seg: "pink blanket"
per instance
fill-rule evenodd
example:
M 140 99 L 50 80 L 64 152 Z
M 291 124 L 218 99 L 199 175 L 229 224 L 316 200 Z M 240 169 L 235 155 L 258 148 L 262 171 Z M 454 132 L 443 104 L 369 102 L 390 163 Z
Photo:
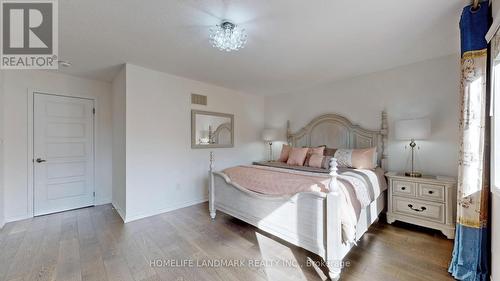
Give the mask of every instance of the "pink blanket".
M 302 171 L 289 169 L 255 165 L 250 165 L 246 166 L 239 166 L 228 168 L 223 171 L 232 181 L 242 187 L 252 191 L 264 194 L 281 196 L 286 195 L 292 195 L 302 192 L 327 192 L 331 178 L 328 174 Z M 387 188 L 383 170 L 379 168 L 374 170 L 358 169 L 340 169 L 338 179 L 340 184 L 348 185 L 360 202 L 364 208 L 379 196 L 381 192 Z
M 229 168 L 223 171 L 231 180 L 232 182 L 236 183 L 242 187 L 255 192 L 270 195 L 291 195 L 302 192 L 327 192 L 330 180 L 329 174 L 321 174 L 278 168 L 253 165 L 251 166 L 238 166 Z
M 291 195 L 302 192 L 322 192 L 327 193 L 331 178 L 328 174 L 299 171 L 289 169 L 263 166 L 252 165 L 248 166 L 238 166 L 227 169 L 223 171 L 230 179 L 234 183 L 246 189 L 263 194 L 280 196 Z M 377 198 L 388 187 L 384 177 L 384 171 L 381 169 L 370 170 L 358 169 L 340 169 L 338 179 L 339 186 L 344 198 L 341 208 L 341 216 L 344 240 L 352 242 L 355 238 L 355 227 L 358 221 L 361 210 L 367 206 Z

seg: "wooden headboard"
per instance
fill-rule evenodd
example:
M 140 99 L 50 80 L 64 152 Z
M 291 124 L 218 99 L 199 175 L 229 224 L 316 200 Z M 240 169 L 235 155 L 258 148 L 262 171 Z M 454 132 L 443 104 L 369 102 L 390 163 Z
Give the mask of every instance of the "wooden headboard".
M 290 129 L 290 121 L 287 122 L 287 139 L 289 144 L 297 147 L 301 147 L 305 146 L 310 147 L 325 145 L 331 148 L 362 148 L 377 147 L 379 165 L 386 170 L 388 155 L 386 150 L 387 146 L 388 128 L 387 114 L 384 110 L 381 115 L 381 130 L 373 130 L 365 129 L 358 125 L 354 124 L 346 118 L 337 114 L 324 114 L 314 119 L 308 124 L 297 132 L 293 134 Z

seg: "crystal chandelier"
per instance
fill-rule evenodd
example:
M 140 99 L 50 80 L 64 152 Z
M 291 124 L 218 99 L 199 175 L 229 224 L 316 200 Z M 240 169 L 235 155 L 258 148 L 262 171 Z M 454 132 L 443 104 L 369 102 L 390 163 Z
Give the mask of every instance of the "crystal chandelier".
M 241 28 L 234 24 L 228 21 L 223 21 L 222 23 L 210 29 L 210 41 L 213 47 L 217 48 L 222 51 L 227 51 L 227 52 L 239 50 L 239 49 L 243 48 L 247 41 L 247 35 L 245 29 Z

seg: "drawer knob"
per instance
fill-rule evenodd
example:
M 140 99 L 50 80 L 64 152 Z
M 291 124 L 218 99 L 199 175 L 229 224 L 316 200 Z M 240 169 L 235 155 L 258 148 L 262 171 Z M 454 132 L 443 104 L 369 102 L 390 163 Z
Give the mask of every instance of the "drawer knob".
M 406 190 L 406 187 L 402 186 L 404 187 L 401 187 L 401 190 Z
M 435 192 L 431 190 L 428 191 L 429 194 L 433 194 Z
M 413 208 L 413 205 L 412 204 L 408 204 L 408 207 L 414 211 L 418 212 L 422 212 L 426 210 L 426 207 L 422 206 L 421 205 L 420 209 Z

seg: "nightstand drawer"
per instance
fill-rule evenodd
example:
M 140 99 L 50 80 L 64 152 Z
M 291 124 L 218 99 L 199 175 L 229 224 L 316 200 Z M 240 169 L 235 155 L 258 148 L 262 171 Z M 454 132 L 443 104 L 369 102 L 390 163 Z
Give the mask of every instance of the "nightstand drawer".
M 397 195 L 415 196 L 416 194 L 416 183 L 404 181 L 394 180 L 392 183 L 392 192 Z
M 445 211 L 444 204 L 437 203 L 431 202 L 427 202 L 413 199 L 405 198 L 394 196 L 392 200 L 392 212 L 416 217 L 422 219 L 441 223 L 445 223 Z
M 445 186 L 443 185 L 429 184 L 425 183 L 421 183 L 418 185 L 418 189 L 417 196 L 421 198 L 426 199 L 444 202 L 445 200 Z

